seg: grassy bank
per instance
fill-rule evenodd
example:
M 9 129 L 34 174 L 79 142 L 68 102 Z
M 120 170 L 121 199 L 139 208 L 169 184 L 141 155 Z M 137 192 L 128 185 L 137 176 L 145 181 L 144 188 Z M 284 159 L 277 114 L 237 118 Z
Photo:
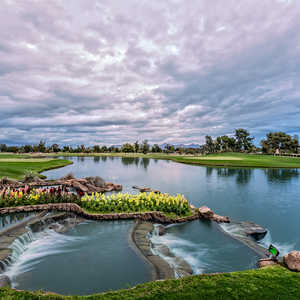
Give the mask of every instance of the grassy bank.
M 53 294 L 44 294 L 40 292 L 23 292 L 10 289 L 0 289 L 0 298 L 3 299 L 63 299 L 150 299 L 181 299 L 242 299 L 262 299 L 266 300 L 285 299 L 293 300 L 300 299 L 300 274 L 292 272 L 282 267 L 270 267 L 262 269 L 212 275 L 198 275 L 175 280 L 158 281 L 141 284 L 132 289 L 116 291 L 88 296 L 61 296 Z
M 23 178 L 26 172 L 31 171 L 36 173 L 40 173 L 47 170 L 63 167 L 72 163 L 72 162 L 68 160 L 54 159 L 47 159 L 33 158 L 29 156 L 25 155 L 4 154 L 0 154 L 0 178 L 5 176 L 12 179 L 17 179 L 19 180 Z
M 233 153 L 222 153 L 196 156 L 190 155 L 159 154 L 155 153 L 144 154 L 140 153 L 95 153 L 91 154 L 83 153 L 59 153 L 55 156 L 63 156 L 67 157 L 74 156 L 101 156 L 124 157 L 133 158 L 138 157 L 143 158 L 164 159 L 182 163 L 198 165 L 226 167 L 247 167 L 270 168 L 300 168 L 300 158 L 290 157 L 281 157 L 270 155 L 255 154 Z M 52 153 L 47 155 L 53 155 Z

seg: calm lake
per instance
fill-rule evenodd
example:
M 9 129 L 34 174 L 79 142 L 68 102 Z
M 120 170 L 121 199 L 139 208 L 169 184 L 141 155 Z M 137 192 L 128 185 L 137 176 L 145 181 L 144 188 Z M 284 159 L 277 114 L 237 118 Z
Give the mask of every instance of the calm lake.
M 60 178 L 71 171 L 75 177 L 100 176 L 105 180 L 123 185 L 123 192 L 137 193 L 132 187 L 134 185 L 150 187 L 174 195 L 178 193 L 184 194 L 189 201 L 197 207 L 207 205 L 219 214 L 228 216 L 237 221 L 252 221 L 267 228 L 269 232 L 261 243 L 266 247 L 271 243 L 277 246 L 282 254 L 294 249 L 300 249 L 300 237 L 298 233 L 300 222 L 298 215 L 300 207 L 300 190 L 299 171 L 295 169 L 242 169 L 214 168 L 181 164 L 169 161 L 139 158 L 97 157 L 70 157 L 74 164 L 60 169 L 52 170 L 42 173 L 50 179 Z M 14 276 L 14 282 L 20 289 L 44 289 L 65 294 L 88 294 L 113 289 L 123 288 L 151 280 L 149 267 L 133 250 L 128 240 L 133 221 L 121 222 L 85 222 L 75 227 L 65 234 L 58 234 L 54 232 L 43 232 L 29 245 L 10 271 Z M 223 272 L 255 268 L 258 257 L 254 251 L 222 232 L 217 224 L 198 220 L 187 224 L 168 226 L 166 236 L 156 237 L 159 243 L 167 244 L 174 254 L 183 258 L 191 265 L 195 274 L 211 272 Z

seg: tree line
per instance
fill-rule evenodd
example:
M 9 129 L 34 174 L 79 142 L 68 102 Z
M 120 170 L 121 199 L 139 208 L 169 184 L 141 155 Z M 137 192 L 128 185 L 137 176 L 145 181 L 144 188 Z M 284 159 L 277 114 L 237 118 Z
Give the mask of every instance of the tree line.
M 261 147 L 256 147 L 253 143 L 254 139 L 246 129 L 240 128 L 235 130 L 234 136 L 222 135 L 224 136 L 219 136 L 214 139 L 209 135 L 205 136 L 205 144 L 197 148 L 176 147 L 175 145 L 168 144 L 161 148 L 158 144 L 150 145 L 146 139 L 140 143 L 137 141 L 133 143 L 124 143 L 121 147 L 113 146 L 105 146 L 96 145 L 89 147 L 82 144 L 74 147 L 66 145 L 64 146 L 59 146 L 58 144 L 54 144 L 47 146 L 45 141 L 40 141 L 39 144 L 19 146 L 8 146 L 5 144 L 0 144 L 0 152 L 25 153 L 59 153 L 57 152 L 71 153 L 142 153 L 146 154 L 150 152 L 153 153 L 160 153 L 197 154 L 201 154 L 227 152 L 238 152 L 255 153 L 260 152 L 269 154 L 278 153 L 299 153 L 299 140 L 297 135 L 292 136 L 283 132 L 271 132 L 267 134 L 265 139 L 262 139 L 260 143 Z

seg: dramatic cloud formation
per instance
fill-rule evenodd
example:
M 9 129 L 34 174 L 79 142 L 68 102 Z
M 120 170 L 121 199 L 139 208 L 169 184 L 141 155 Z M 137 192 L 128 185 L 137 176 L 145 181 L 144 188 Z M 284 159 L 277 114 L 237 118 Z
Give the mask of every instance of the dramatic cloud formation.
M 205 135 L 231 134 L 234 128 L 244 127 L 259 139 L 271 130 L 282 130 L 292 134 L 300 134 L 300 2 L 289 0 L 210 0 L 168 0 L 162 1 L 124 0 L 80 0 L 70 1 L 2 0 L 0 11 L 0 142 L 11 144 L 35 143 L 42 139 L 48 143 L 71 144 L 117 144 L 129 141 L 147 139 L 151 142 L 188 143 L 202 143 Z

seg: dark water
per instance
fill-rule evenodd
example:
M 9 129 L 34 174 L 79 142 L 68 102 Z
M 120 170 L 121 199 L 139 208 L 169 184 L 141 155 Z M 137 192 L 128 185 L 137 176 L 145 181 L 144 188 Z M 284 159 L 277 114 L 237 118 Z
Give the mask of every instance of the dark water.
M 99 222 L 85 221 L 63 235 L 52 230 L 48 230 L 38 233 L 25 234 L 26 238 L 15 241 L 12 247 L 16 258 L 15 263 L 5 272 L 12 280 L 13 286 L 19 289 L 34 290 L 46 290 L 64 294 L 90 294 L 115 289 L 127 288 L 151 280 L 149 266 L 137 255 L 128 242 L 128 234 L 133 226 L 133 221 L 117 221 Z
M 299 212 L 300 208 L 300 190 L 299 171 L 295 169 L 242 169 L 213 168 L 180 164 L 169 161 L 148 159 L 103 157 L 74 157 L 74 164 L 61 169 L 44 172 L 49 179 L 59 178 L 71 171 L 76 177 L 101 176 L 107 181 L 122 184 L 125 191 L 134 192 L 132 185 L 145 186 L 172 194 L 183 193 L 194 206 L 208 205 L 218 214 L 230 216 L 233 220 L 252 221 L 267 228 L 270 232 L 262 242 L 266 247 L 271 243 L 275 244 L 283 254 L 293 249 L 300 249 L 300 236 L 297 231 L 300 226 Z M 88 222 L 78 226 L 67 234 L 42 237 L 30 244 L 29 248 L 11 270 L 11 274 L 17 274 L 16 281 L 18 288 L 31 289 L 46 289 L 61 293 L 86 294 L 125 287 L 150 280 L 149 269 L 130 247 L 127 239 L 132 223 L 125 221 L 117 224 L 110 222 L 104 223 Z M 201 221 L 167 227 L 167 234 L 156 241 L 168 245 L 172 252 L 189 262 L 195 273 L 210 272 L 224 272 L 254 268 L 258 257 L 252 250 L 221 232 L 218 224 Z
M 58 178 L 69 172 L 73 172 L 75 176 L 81 177 L 99 175 L 107 181 L 111 181 L 122 184 L 125 191 L 133 191 L 130 186 L 134 185 L 145 186 L 172 194 L 183 193 L 189 201 L 196 206 L 206 205 L 213 209 L 216 213 L 229 216 L 235 220 L 252 221 L 267 228 L 270 233 L 266 239 L 266 243 L 273 242 L 280 248 L 283 254 L 292 249 L 300 249 L 300 237 L 299 233 L 300 223 L 299 213 L 300 209 L 300 178 L 298 169 L 250 169 L 242 168 L 236 169 L 195 166 L 176 163 L 169 161 L 140 158 L 96 157 L 73 157 L 74 164 L 61 169 L 52 170 L 44 173 L 50 178 Z

